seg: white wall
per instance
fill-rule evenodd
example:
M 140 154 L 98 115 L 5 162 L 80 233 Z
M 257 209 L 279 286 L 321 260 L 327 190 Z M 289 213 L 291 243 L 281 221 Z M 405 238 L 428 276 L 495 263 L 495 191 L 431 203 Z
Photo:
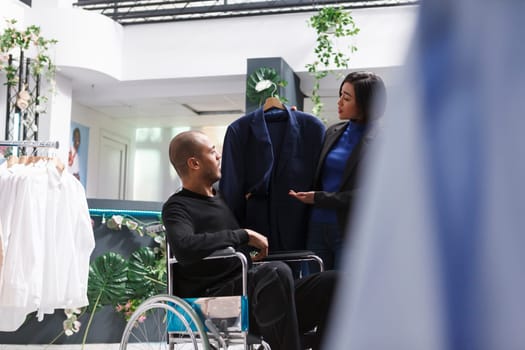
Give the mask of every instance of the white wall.
M 70 142 L 70 134 L 72 93 L 71 80 L 58 74 L 55 79 L 56 85 L 53 92 L 48 92 L 49 100 L 46 112 L 39 117 L 39 132 L 38 139 L 43 140 L 58 141 L 60 145 L 57 156 L 66 165 Z M 43 94 L 50 89 L 44 82 L 41 90 Z
M 5 75 L 4 75 L 0 73 L 0 140 L 4 140 L 5 138 L 6 118 L 6 114 L 5 116 L 7 106 L 6 99 L 7 92 L 5 84 L 6 80 Z
M 98 167 L 100 154 L 99 143 L 101 136 L 101 132 L 109 133 L 123 139 L 130 140 L 129 158 L 130 162 L 128 166 L 128 183 L 133 183 L 133 172 L 129 170 L 134 168 L 133 155 L 135 151 L 135 129 L 121 121 L 114 120 L 109 116 L 101 114 L 93 110 L 73 102 L 71 112 L 71 119 L 83 125 L 89 127 L 89 136 L 88 161 L 86 191 L 87 197 L 92 198 L 96 198 L 98 193 Z M 126 198 L 133 198 L 133 191 L 132 186 L 128 186 L 126 193 Z
M 295 72 L 306 72 L 305 65 L 314 60 L 315 31 L 307 26 L 307 19 L 314 13 L 307 12 L 302 13 L 194 21 L 129 26 L 124 28 L 123 55 L 126 59 L 124 63 L 123 79 L 136 80 L 157 78 L 197 77 L 246 74 L 246 58 L 273 57 L 282 57 L 292 68 Z M 352 58 L 352 67 L 389 67 L 403 64 L 417 13 L 417 6 L 401 6 L 395 7 L 353 10 L 352 15 L 361 31 L 355 39 L 340 42 L 342 48 L 353 42 L 359 49 Z
M 59 66 L 84 68 L 103 73 L 116 79 L 126 81 L 194 77 L 242 75 L 246 73 L 246 58 L 281 57 L 297 72 L 306 72 L 305 65 L 314 59 L 315 32 L 307 26 L 307 19 L 314 13 L 310 12 L 301 13 L 176 22 L 122 27 L 105 16 L 75 8 L 47 8 L 27 9 L 23 17 L 16 5 L 6 6 L 16 0 L 2 0 L 1 13 L 8 18 L 22 18 L 26 25 L 33 24 L 41 25 L 43 36 L 55 38 L 59 41 L 56 47 L 56 61 Z M 357 9 L 351 12 L 361 31 L 356 38 L 341 42 L 342 47 L 353 42 L 359 49 L 352 58 L 352 68 L 390 67 L 403 64 L 417 13 L 416 5 L 365 9 Z
M 10 0 L 2 0 L 0 3 L 0 30 L 3 30 L 5 27 L 5 20 L 12 19 L 14 18 L 18 20 L 21 25 L 23 25 L 24 15 L 25 12 L 28 8 L 28 6 L 24 4 L 20 1 Z
M 123 33 L 122 27 L 105 16 L 75 8 L 62 8 L 56 9 L 48 8 L 27 11 L 25 22 L 38 25 L 42 28 L 42 35 L 47 38 L 53 38 L 59 41 L 55 46 L 55 61 L 58 67 L 77 67 L 96 71 L 120 79 L 122 75 L 122 54 L 121 45 Z
M 134 159 L 135 163 L 133 170 L 134 175 L 133 190 L 134 199 L 138 200 L 153 201 L 166 201 L 170 195 L 180 188 L 181 182 L 170 163 L 168 154 L 169 144 L 172 138 L 179 133 L 190 129 L 190 126 L 181 128 L 143 128 L 137 129 Z M 202 131 L 208 135 L 212 143 L 216 146 L 218 151 L 222 153 L 222 145 L 227 125 L 221 126 L 195 127 L 191 129 L 197 129 Z

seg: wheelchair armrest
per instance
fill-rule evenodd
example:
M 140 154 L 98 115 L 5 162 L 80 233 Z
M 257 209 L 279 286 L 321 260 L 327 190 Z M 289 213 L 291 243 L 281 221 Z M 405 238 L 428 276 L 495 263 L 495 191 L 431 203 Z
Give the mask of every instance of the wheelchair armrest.
M 226 247 L 226 248 L 218 250 L 215 251 L 208 256 L 202 259 L 204 259 L 204 260 L 212 258 L 214 258 L 229 257 L 235 255 L 236 252 L 234 248 L 232 247 Z
M 316 262 L 319 266 L 320 271 L 324 271 L 324 265 L 322 259 L 313 252 L 306 250 L 296 250 L 292 251 L 279 251 L 273 252 L 259 262 L 280 261 L 288 262 L 297 261 L 312 261 Z
M 237 253 L 233 247 L 225 247 L 227 248 L 217 250 L 213 252 L 209 255 L 201 259 L 204 260 L 232 257 L 237 256 Z M 173 256 L 168 259 L 168 264 L 173 264 L 178 263 L 177 259 Z M 167 250 L 168 248 L 167 255 L 171 256 L 171 252 L 168 245 Z
M 296 250 L 292 251 L 278 251 L 272 252 L 266 257 L 262 260 L 267 261 L 285 260 L 292 259 L 303 259 L 303 258 L 307 259 L 314 255 L 315 255 L 315 253 L 311 251 L 305 250 Z
M 241 264 L 242 270 L 242 295 L 247 296 L 247 279 L 248 261 L 246 257 L 243 253 L 237 251 L 232 247 L 226 247 L 228 248 L 221 249 L 214 252 L 208 256 L 203 258 L 202 260 L 220 259 L 236 257 Z M 166 251 L 168 270 L 167 268 L 168 280 L 169 281 L 173 279 L 172 271 L 170 266 L 177 263 L 176 258 L 172 256 L 171 249 L 168 243 L 166 246 Z M 171 282 L 169 282 L 168 285 L 168 294 L 173 294 L 173 290 Z

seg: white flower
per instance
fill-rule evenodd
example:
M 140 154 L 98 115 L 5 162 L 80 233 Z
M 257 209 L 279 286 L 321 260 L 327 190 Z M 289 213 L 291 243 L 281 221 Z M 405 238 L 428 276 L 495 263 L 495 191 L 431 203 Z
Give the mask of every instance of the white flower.
M 128 229 L 132 230 L 136 230 L 138 226 L 138 223 L 134 221 L 127 219 L 126 219 L 124 224 L 128 227 Z
M 46 105 L 44 104 L 40 104 L 36 106 L 35 111 L 39 113 L 40 114 L 44 114 L 46 111 Z
M 70 336 L 76 333 L 80 330 L 81 322 L 75 320 L 75 321 L 68 319 L 63 322 L 64 331 L 67 336 Z
M 3 53 L 0 52 L 0 65 L 4 64 L 2 63 L 7 63 L 9 58 L 9 56 L 7 54 Z
M 117 225 L 121 225 L 123 220 L 123 217 L 119 215 L 114 215 L 113 217 L 112 215 L 112 219 Z
M 123 217 L 119 215 L 113 215 L 107 222 L 106 224 L 108 228 L 115 230 L 120 230 L 122 225 L 123 219 Z
M 16 104 L 22 111 L 26 109 L 29 105 L 29 102 L 31 98 L 30 94 L 25 90 L 25 86 L 24 88 L 23 86 L 22 91 L 19 92 L 17 96 Z
M 72 309 L 64 309 L 64 311 L 65 315 L 69 318 L 74 315 L 78 315 L 82 312 L 81 311 L 79 308 L 76 308 Z
M 80 330 L 81 323 L 77 319 L 77 314 L 78 314 L 82 313 L 80 309 L 76 308 L 77 309 L 65 309 L 64 312 L 66 315 L 67 319 L 63 321 L 63 325 L 64 333 L 68 336 L 70 336 L 76 333 Z
M 20 110 L 24 111 L 29 105 L 28 101 L 20 98 L 19 97 L 16 101 L 16 106 L 21 109 Z
M 256 84 L 255 89 L 258 92 L 260 92 L 267 89 L 273 85 L 274 84 L 272 81 L 268 80 L 261 80 Z

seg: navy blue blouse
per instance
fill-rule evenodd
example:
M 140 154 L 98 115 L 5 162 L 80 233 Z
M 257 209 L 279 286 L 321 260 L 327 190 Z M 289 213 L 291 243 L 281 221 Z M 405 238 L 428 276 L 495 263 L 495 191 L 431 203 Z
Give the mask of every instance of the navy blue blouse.
M 329 152 L 324 161 L 321 177 L 322 190 L 328 192 L 337 192 L 339 188 L 342 176 L 347 161 L 354 148 L 362 138 L 366 128 L 366 125 L 349 121 L 345 130 Z M 313 208 L 311 221 L 319 223 L 337 223 L 336 212 L 333 210 L 322 208 Z

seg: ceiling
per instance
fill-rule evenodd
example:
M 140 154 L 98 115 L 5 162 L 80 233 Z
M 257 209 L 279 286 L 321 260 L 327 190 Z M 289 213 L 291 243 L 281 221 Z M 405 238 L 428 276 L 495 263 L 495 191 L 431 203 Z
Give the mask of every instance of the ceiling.
M 245 91 L 246 75 L 226 76 L 216 76 L 204 78 L 162 79 L 143 81 L 118 81 L 106 75 L 92 71 L 73 68 L 62 67 L 60 73 L 72 81 L 73 89 L 73 100 L 77 103 L 134 127 L 162 127 L 227 125 L 245 113 Z M 192 11 L 203 16 L 217 11 L 227 15 L 223 6 L 232 6 L 229 11 L 240 10 L 250 7 L 262 14 L 266 11 L 283 9 L 291 4 L 294 11 L 300 11 L 298 4 L 309 4 L 326 5 L 335 2 L 330 0 L 321 0 L 314 2 L 310 0 L 235 0 L 213 1 L 195 0 L 191 1 L 127 0 L 79 0 L 75 5 L 114 17 L 115 13 L 128 14 L 123 17 L 114 19 L 122 24 L 132 24 L 140 20 L 145 23 L 168 20 L 162 16 L 170 12 L 170 21 L 181 20 L 176 14 Z M 331 75 L 321 81 L 319 93 L 324 104 L 323 116 L 329 122 L 337 120 L 337 95 L 341 78 Z M 348 1 L 334 1 L 343 6 L 360 7 L 405 5 L 409 3 L 417 3 L 417 0 L 377 0 L 361 1 L 352 0 Z M 313 89 L 313 78 L 306 72 L 298 72 L 301 90 L 306 96 Z M 309 112 L 313 106 L 307 96 L 304 101 L 303 110 Z M 373 69 L 376 73 L 383 74 L 381 69 Z M 237 15 L 250 15 L 240 11 Z M 201 19 L 200 16 L 185 19 Z M 135 18 L 127 23 L 126 18 Z M 203 6 L 208 6 L 205 12 Z
M 60 73 L 72 81 L 73 89 L 73 98 L 75 102 L 109 117 L 116 119 L 132 127 L 165 127 L 227 125 L 245 113 L 245 89 L 246 75 L 201 78 L 169 79 L 142 81 L 131 81 L 121 82 L 96 72 L 74 68 L 62 67 Z M 339 85 L 337 78 L 329 76 L 323 80 L 320 91 L 324 104 L 323 115 L 337 117 L 337 96 Z M 307 73 L 299 73 L 301 90 L 305 93 L 312 90 L 313 78 Z M 305 97 L 303 110 L 310 113 L 312 105 L 308 97 Z M 221 93 L 224 89 L 237 92 Z M 220 88 L 227 85 L 228 89 Z
M 203 19 L 224 18 L 270 14 L 296 13 L 315 10 L 323 7 L 336 5 L 346 9 L 364 8 L 416 4 L 419 0 L 286 0 L 162 0 L 78 0 L 74 5 L 83 9 L 97 12 L 109 17 L 123 25 L 141 24 Z

